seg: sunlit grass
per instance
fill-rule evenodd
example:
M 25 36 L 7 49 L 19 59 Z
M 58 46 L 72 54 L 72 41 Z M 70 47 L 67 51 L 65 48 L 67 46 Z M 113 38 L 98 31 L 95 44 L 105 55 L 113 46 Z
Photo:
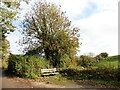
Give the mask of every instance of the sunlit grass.
M 111 56 L 107 58 L 103 60 L 102 60 L 95 65 L 94 67 L 103 67 L 104 69 L 104 67 L 117 69 L 118 67 L 118 56 Z

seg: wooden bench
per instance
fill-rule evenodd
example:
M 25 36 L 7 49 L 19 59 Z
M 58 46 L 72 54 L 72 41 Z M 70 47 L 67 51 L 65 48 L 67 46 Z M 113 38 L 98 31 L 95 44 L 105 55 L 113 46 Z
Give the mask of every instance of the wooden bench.
M 41 69 L 41 74 L 44 75 L 52 75 L 59 74 L 59 72 L 57 72 L 56 68 L 52 68 L 50 69 Z

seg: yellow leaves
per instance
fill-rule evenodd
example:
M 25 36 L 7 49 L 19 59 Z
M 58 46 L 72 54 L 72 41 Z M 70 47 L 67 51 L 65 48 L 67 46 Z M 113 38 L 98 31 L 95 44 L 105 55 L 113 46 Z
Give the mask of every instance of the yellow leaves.
M 44 43 L 47 47 L 48 45 L 49 47 L 50 43 L 46 41 Z
M 7 21 L 6 24 L 11 24 L 11 21 Z
M 8 8 L 19 8 L 20 4 L 19 2 L 14 1 L 6 2 L 8 1 L 3 1 L 4 4 L 6 4 Z

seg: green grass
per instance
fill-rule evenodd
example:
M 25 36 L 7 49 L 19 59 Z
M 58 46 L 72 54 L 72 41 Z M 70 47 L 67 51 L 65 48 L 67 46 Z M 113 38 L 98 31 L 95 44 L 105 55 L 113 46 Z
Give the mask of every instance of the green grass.
M 103 67 L 112 68 L 118 68 L 118 55 L 114 56 L 110 56 L 105 59 L 104 59 L 97 63 L 94 67 L 100 67 L 105 68 Z

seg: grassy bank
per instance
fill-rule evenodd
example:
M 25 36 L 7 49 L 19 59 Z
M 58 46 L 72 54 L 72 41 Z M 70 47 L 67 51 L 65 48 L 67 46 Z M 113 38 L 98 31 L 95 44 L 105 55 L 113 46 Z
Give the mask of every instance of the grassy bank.
M 95 67 L 106 68 L 118 68 L 118 57 L 120 57 L 120 55 L 118 56 L 117 54 L 116 56 L 112 56 L 108 57 L 107 58 L 100 61 L 101 62 L 96 63 Z

